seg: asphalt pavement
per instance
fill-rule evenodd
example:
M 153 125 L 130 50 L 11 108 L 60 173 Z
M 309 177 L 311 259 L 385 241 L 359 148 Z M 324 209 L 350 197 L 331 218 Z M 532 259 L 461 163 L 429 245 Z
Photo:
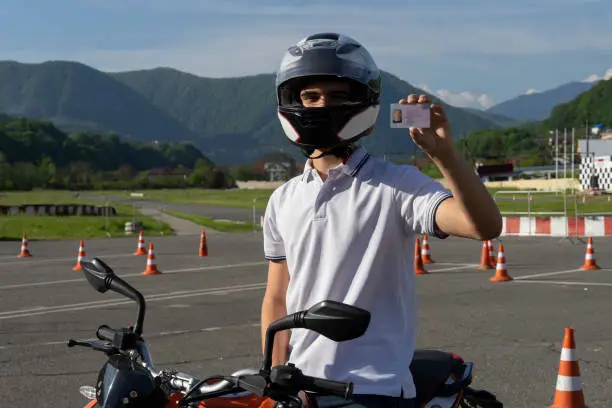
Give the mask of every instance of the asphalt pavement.
M 612 277 L 612 238 L 595 238 L 596 261 L 605 269 L 597 271 L 581 271 L 586 244 L 550 238 L 503 238 L 509 273 L 516 280 L 503 283 L 488 282 L 494 271 L 475 270 L 480 259 L 481 243 L 452 238 L 444 241 L 430 239 L 431 254 L 436 263 L 425 267 L 432 273 L 417 277 L 420 322 L 417 347 L 452 351 L 475 363 L 473 386 L 494 392 L 506 407 L 544 407 L 552 404 L 565 326 L 574 328 L 584 391 L 588 407 L 612 406 L 612 321 L 609 317 Z M 114 267 L 117 273 L 140 290 L 148 300 L 144 332 L 158 368 L 173 368 L 203 376 L 230 372 L 243 367 L 257 367 L 260 362 L 260 304 L 266 278 L 260 233 L 213 234 L 208 238 L 209 257 L 197 257 L 199 236 L 153 237 L 160 275 L 143 276 L 147 257 L 133 255 L 137 238 L 93 239 L 84 241 L 87 257 L 98 256 Z M 98 325 L 105 324 L 115 327 L 132 323 L 135 317 L 136 305 L 113 293 L 99 294 L 89 286 L 80 272 L 73 272 L 79 241 L 30 241 L 31 258 L 18 260 L 19 242 L 0 242 L 0 394 L 4 396 L 2 406 L 84 406 L 85 400 L 78 392 L 79 385 L 94 384 L 105 355 L 86 349 L 67 348 L 66 340 L 92 338 Z

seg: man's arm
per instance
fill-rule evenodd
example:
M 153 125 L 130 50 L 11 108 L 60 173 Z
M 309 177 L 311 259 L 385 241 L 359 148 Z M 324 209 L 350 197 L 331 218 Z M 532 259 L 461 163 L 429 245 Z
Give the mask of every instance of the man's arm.
M 436 223 L 439 229 L 448 234 L 481 240 L 487 240 L 496 238 L 501 234 L 503 226 L 501 214 L 495 202 L 482 182 L 462 156 L 453 144 L 444 155 L 433 158 L 434 162 L 440 170 L 444 178 L 448 181 L 453 197 L 445 200 L 440 204 L 435 216 Z
M 429 128 L 410 128 L 409 133 L 415 143 L 430 157 L 440 170 L 445 179 L 449 182 L 453 197 L 440 202 L 434 202 L 437 206 L 436 214 L 431 214 L 439 230 L 447 234 L 482 240 L 494 239 L 501 234 L 503 223 L 499 209 L 481 181 L 461 155 L 452 140 L 450 125 L 443 106 L 439 104 L 431 104 L 431 122 Z M 405 99 L 400 99 L 399 104 L 429 104 L 429 96 L 411 94 Z
M 272 322 L 287 315 L 286 306 L 286 294 L 289 281 L 289 274 L 286 260 L 269 262 L 267 285 L 262 304 L 261 319 L 262 353 L 265 348 L 265 336 L 266 330 Z M 272 363 L 273 366 L 283 364 L 287 361 L 290 334 L 289 331 L 281 331 L 275 335 Z
M 285 248 L 281 233 L 277 224 L 278 199 L 276 190 L 269 199 L 264 218 L 263 232 L 265 257 L 269 262 L 268 270 L 267 287 L 262 302 L 261 320 L 262 352 L 265 347 L 265 334 L 268 327 L 272 322 L 287 315 L 286 304 L 286 295 L 289 282 L 289 273 L 286 258 Z M 273 366 L 285 363 L 288 357 L 289 337 L 289 331 L 283 331 L 275 335 L 272 362 Z

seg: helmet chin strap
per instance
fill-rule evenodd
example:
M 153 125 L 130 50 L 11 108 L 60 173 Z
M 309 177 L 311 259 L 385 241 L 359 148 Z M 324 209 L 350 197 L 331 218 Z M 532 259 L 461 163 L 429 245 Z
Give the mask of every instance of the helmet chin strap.
M 306 152 L 305 152 L 307 157 L 312 160 L 321 158 L 327 156 L 332 155 L 336 155 L 336 157 L 338 153 L 343 153 L 347 155 L 347 157 L 354 151 L 354 147 L 350 145 L 339 145 L 328 149 L 319 155 L 315 157 L 311 156 L 312 152 L 310 154 Z M 341 157 L 344 158 L 346 157 Z
M 314 157 L 310 155 L 308 155 L 308 158 L 314 160 L 314 159 L 318 159 L 326 156 L 331 155 L 333 154 L 332 149 L 331 149 L 324 152 L 319 155 Z

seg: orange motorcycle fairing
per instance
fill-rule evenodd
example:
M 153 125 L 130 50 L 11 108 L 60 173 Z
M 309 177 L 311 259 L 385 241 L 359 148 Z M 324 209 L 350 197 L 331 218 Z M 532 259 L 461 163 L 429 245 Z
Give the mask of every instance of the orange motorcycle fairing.
M 199 403 L 198 408 L 274 408 L 276 403 L 277 402 L 267 397 L 262 397 L 255 394 L 249 394 L 244 396 L 234 397 L 219 397 L 206 400 Z M 179 408 L 178 401 L 185 395 L 181 393 L 175 393 L 170 395 L 168 403 L 165 406 L 165 408 Z

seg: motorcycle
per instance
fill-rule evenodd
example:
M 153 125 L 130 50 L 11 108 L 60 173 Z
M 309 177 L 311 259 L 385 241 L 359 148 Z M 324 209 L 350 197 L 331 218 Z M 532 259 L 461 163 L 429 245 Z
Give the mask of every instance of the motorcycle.
M 80 260 L 84 274 L 90 285 L 101 294 L 110 290 L 134 300 L 138 305 L 136 323 L 125 328 L 114 329 L 102 324 L 96 331 L 97 340 L 68 340 L 68 347 L 81 346 L 105 353 L 108 359 L 99 371 L 96 386 L 82 385 L 78 391 L 90 401 L 83 408 L 231 408 L 283 408 L 304 407 L 304 401 L 299 397 L 300 392 L 336 395 L 350 400 L 353 390 L 352 384 L 305 376 L 300 369 L 291 364 L 272 367 L 271 359 L 275 334 L 280 331 L 301 328 L 312 330 L 334 341 L 346 341 L 363 336 L 369 325 L 371 313 L 357 307 L 329 300 L 322 301 L 306 310 L 295 313 L 273 322 L 266 331 L 263 361 L 260 369 L 249 368 L 238 370 L 228 376 L 215 376 L 204 379 L 174 370 L 159 370 L 155 367 L 147 345 L 142 335 L 146 306 L 145 300 L 141 293 L 115 274 L 109 266 L 98 258 Z M 471 388 L 473 363 L 465 361 L 458 355 L 442 351 L 421 349 L 415 351 L 410 367 L 416 387 L 418 408 L 504 408 L 491 392 Z

